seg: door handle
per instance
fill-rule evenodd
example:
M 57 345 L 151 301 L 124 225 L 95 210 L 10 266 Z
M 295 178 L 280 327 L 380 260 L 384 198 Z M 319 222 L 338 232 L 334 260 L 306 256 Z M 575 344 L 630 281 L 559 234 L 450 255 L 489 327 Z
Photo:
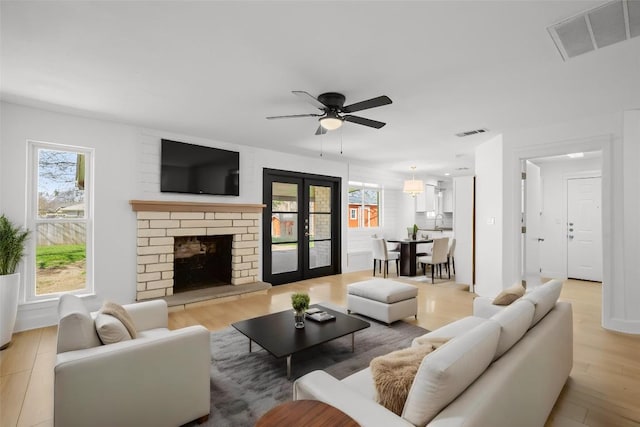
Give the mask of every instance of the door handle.
M 570 239 L 573 239 L 575 237 L 572 235 L 568 235 L 569 240 Z
M 537 238 L 538 242 L 544 242 L 544 238 L 538 238 L 538 240 Z

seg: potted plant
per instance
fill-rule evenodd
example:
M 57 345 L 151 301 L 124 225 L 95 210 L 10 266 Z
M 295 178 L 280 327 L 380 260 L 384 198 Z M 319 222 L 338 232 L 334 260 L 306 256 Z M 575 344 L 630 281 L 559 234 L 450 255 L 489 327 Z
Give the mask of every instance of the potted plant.
M 304 328 L 304 317 L 305 311 L 309 308 L 310 298 L 308 294 L 304 293 L 295 293 L 291 295 L 292 306 L 295 311 L 295 327 L 299 329 Z
M 13 225 L 4 214 L 0 218 L 0 349 L 4 349 L 10 343 L 17 313 L 18 298 L 20 283 L 20 274 L 15 272 L 24 255 L 25 245 L 29 232 Z
M 413 225 L 412 234 L 412 240 L 416 240 L 417 238 L 418 227 L 417 224 L 415 224 Z

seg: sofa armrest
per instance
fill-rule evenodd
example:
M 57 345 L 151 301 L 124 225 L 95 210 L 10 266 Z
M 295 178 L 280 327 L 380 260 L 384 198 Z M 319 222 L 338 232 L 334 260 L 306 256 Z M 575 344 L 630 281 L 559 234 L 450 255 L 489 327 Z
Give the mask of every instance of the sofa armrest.
M 209 373 L 211 360 L 209 331 L 201 326 L 193 326 L 161 334 L 87 349 L 61 353 L 56 356 L 54 392 L 54 424 L 70 426 L 81 425 L 130 425 L 134 419 L 138 425 L 180 425 L 208 414 L 210 403 Z
M 413 426 L 409 422 L 395 414 L 373 400 L 369 399 L 355 391 L 345 384 L 323 371 L 314 371 L 296 380 L 293 387 L 293 400 L 301 400 L 305 399 L 318 400 L 328 404 L 340 410 L 351 417 L 362 426 L 378 425 L 383 426 Z
M 136 329 L 141 331 L 158 328 L 168 328 L 168 309 L 166 301 L 162 300 L 153 300 L 151 301 L 146 301 L 124 305 L 124 307 L 134 321 Z
M 485 297 L 476 297 L 473 301 L 473 316 L 480 317 L 487 319 L 500 312 L 509 306 L 493 305 L 493 298 Z

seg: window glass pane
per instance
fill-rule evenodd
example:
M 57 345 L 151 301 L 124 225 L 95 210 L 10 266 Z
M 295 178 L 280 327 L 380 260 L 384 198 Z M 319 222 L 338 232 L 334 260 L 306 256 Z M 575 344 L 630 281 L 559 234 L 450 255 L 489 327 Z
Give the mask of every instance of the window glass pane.
M 331 213 L 331 187 L 313 186 L 313 184 L 310 188 L 309 211 L 311 213 L 316 212 Z
M 380 227 L 379 215 L 380 190 L 365 189 L 363 192 L 363 199 L 362 222 L 362 227 L 368 228 L 369 227 Z
M 320 267 L 331 266 L 331 240 L 327 241 L 309 241 L 309 268 L 311 269 Z
M 310 214 L 309 229 L 310 240 L 331 239 L 331 214 Z
M 86 159 L 84 154 L 73 152 L 44 149 L 39 149 L 37 163 L 38 176 L 37 195 L 37 209 L 39 218 L 86 218 L 85 197 L 85 171 Z
M 84 289 L 86 285 L 86 228 L 84 223 L 66 222 L 44 223 L 36 225 L 36 295 L 40 295 Z
M 282 242 L 296 242 L 298 238 L 297 234 L 298 222 L 297 214 L 283 213 L 273 213 L 271 219 L 271 234 L 273 243 Z
M 272 185 L 272 212 L 298 212 L 298 185 L 289 183 L 273 182 Z
M 296 271 L 298 270 L 298 247 L 297 243 L 290 243 L 286 244 L 272 244 L 272 274 Z

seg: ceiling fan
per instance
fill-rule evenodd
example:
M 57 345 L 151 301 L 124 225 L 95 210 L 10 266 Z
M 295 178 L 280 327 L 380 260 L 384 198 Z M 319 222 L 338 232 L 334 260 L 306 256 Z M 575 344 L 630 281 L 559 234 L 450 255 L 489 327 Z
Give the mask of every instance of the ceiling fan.
M 316 98 L 304 91 L 292 91 L 293 94 L 303 99 L 323 112 L 322 113 L 275 116 L 265 117 L 268 119 L 297 118 L 306 117 L 319 117 L 320 125 L 315 134 L 320 135 L 324 134 L 329 130 L 335 130 L 342 126 L 343 122 L 346 121 L 379 129 L 383 127 L 386 123 L 349 114 L 355 112 L 385 105 L 393 103 L 388 96 L 381 96 L 349 105 L 343 106 L 346 98 L 343 94 L 333 92 L 329 92 L 321 94 Z

